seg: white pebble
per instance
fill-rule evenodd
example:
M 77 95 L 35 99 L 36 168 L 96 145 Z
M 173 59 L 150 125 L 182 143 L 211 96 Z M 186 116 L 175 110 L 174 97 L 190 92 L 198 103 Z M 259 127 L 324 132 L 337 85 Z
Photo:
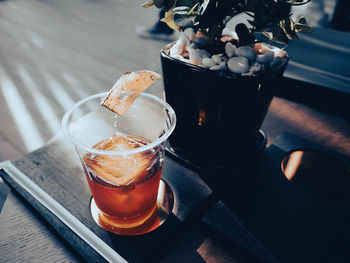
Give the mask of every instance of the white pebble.
M 170 55 L 171 57 L 175 57 L 177 55 L 181 55 L 185 51 L 186 43 L 186 39 L 184 35 L 180 35 L 179 39 L 176 42 L 171 48 L 170 51 Z
M 226 42 L 225 48 L 225 52 L 226 54 L 229 58 L 235 55 L 235 52 L 237 48 L 236 47 L 236 46 L 229 42 L 227 44 Z
M 226 64 L 227 63 L 223 62 L 221 64 L 210 67 L 210 70 L 219 71 L 227 70 L 226 69 Z
M 195 43 L 192 42 L 190 45 L 191 48 L 194 49 L 198 49 L 198 48 Z
M 216 65 L 215 61 L 212 59 L 208 58 L 204 58 L 202 61 L 202 63 L 205 67 L 209 68 Z
M 249 70 L 249 62 L 248 58 L 244 57 L 234 57 L 230 59 L 229 59 L 227 63 L 227 65 L 230 71 L 234 73 L 247 73 Z
M 205 50 L 201 49 L 198 49 L 199 52 L 202 59 L 206 58 L 210 58 L 211 56 L 211 54 Z
M 184 30 L 184 34 L 188 37 L 188 39 L 192 41 L 194 40 L 196 35 L 193 29 L 192 28 L 188 28 Z
M 232 35 L 232 32 L 226 27 L 225 27 L 222 32 L 222 35 Z
M 236 49 L 236 55 L 238 56 L 242 56 L 247 58 L 251 61 L 254 61 L 256 57 L 256 53 L 254 49 L 250 47 L 246 46 L 243 46 Z
M 273 51 L 270 51 L 266 52 L 267 53 L 261 55 L 257 55 L 256 60 L 258 62 L 262 64 L 266 64 L 271 62 L 273 60 L 274 56 L 274 52 Z
M 189 59 L 192 64 L 196 65 L 200 65 L 202 64 L 202 60 L 201 55 L 198 49 L 194 49 L 189 52 Z
M 172 56 L 173 58 L 181 60 L 185 58 L 184 57 L 180 55 L 177 54 Z
M 230 30 L 226 27 L 225 27 L 222 32 L 222 36 L 225 35 L 229 35 L 233 36 L 234 39 L 238 39 L 238 36 L 236 32 Z
M 222 61 L 220 56 L 218 55 L 214 55 L 210 58 L 217 64 L 221 64 Z
M 263 71 L 263 67 L 260 63 L 256 62 L 250 67 L 249 71 L 253 73 L 257 73 L 261 71 L 262 69 Z

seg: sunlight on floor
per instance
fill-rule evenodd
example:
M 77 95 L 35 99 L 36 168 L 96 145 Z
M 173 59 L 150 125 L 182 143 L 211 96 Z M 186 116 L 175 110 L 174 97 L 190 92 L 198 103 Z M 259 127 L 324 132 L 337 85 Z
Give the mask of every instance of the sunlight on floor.
M 66 111 L 71 108 L 74 104 L 75 103 L 73 99 L 71 97 L 65 90 L 59 82 L 57 81 L 46 72 L 42 72 L 42 73 L 46 82 L 47 82 L 49 90 L 51 91 L 53 95 L 56 99 L 58 103 L 62 106 L 62 108 Z
M 18 66 L 18 71 L 19 75 L 22 79 L 25 84 L 27 89 L 29 90 L 32 95 L 32 99 L 34 100 L 36 108 L 40 113 L 40 117 L 46 121 L 50 130 L 53 134 L 57 133 L 60 129 L 60 121 L 57 116 L 52 106 L 38 88 L 36 83 L 35 83 L 30 75 L 27 70 L 20 66 Z
M 80 99 L 88 97 L 88 93 L 86 92 L 81 88 L 76 88 L 78 87 L 82 86 L 81 85 L 77 79 L 74 76 L 67 72 L 63 72 L 62 74 L 62 78 L 71 86 L 69 87 Z
M 17 88 L 12 81 L 3 74 L 1 74 L 2 76 L 0 79 L 1 86 L 0 84 L 1 91 L 5 99 L 9 110 L 12 116 L 13 120 L 16 124 L 18 132 L 21 134 L 22 140 L 25 145 L 25 148 L 30 151 L 39 147 L 44 144 L 44 140 L 40 133 L 38 128 L 35 123 L 26 106 Z

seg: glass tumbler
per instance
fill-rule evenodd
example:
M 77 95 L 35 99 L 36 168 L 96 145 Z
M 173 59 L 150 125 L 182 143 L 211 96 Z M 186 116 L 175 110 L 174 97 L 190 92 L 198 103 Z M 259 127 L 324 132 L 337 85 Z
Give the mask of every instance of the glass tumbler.
M 175 128 L 176 116 L 171 106 L 161 99 L 151 94 L 142 93 L 129 108 L 125 115 L 120 116 L 101 106 L 101 103 L 108 93 L 101 93 L 89 97 L 79 102 L 64 115 L 62 122 L 63 132 L 73 143 L 78 154 L 92 194 L 90 205 L 93 218 L 102 228 L 114 233 L 124 235 L 138 235 L 151 231 L 156 224 L 157 216 L 157 197 L 160 181 L 166 141 Z

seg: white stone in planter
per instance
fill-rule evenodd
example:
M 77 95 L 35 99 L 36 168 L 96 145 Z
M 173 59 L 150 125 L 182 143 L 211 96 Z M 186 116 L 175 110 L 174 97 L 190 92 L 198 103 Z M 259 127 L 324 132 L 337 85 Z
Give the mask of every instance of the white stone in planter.
M 226 27 L 225 27 L 222 32 L 222 35 L 232 35 L 232 32 Z
M 254 49 L 250 47 L 246 46 L 242 46 L 242 47 L 237 48 L 235 52 L 237 56 L 242 56 L 247 58 L 251 61 L 254 61 L 256 57 L 256 53 Z
M 214 55 L 210 58 L 217 64 L 221 64 L 222 60 L 220 56 L 218 55 Z
M 180 55 L 176 55 L 178 54 L 171 56 L 175 59 L 179 59 L 180 60 L 184 59 L 184 57 Z
M 226 27 L 225 27 L 222 32 L 222 36 L 226 35 L 230 35 L 231 36 L 235 39 L 238 39 L 238 36 L 236 32 L 232 31 Z
M 196 65 L 200 65 L 202 62 L 202 58 L 201 60 L 200 53 L 195 49 L 189 52 L 189 59 L 192 64 Z
M 274 56 L 274 52 L 273 51 L 269 51 L 265 53 L 260 55 L 257 55 L 256 60 L 258 62 L 262 64 L 266 64 L 271 62 L 273 60 Z
M 184 35 L 180 35 L 179 39 L 176 42 L 171 48 L 169 53 L 171 57 L 175 57 L 175 56 L 183 54 L 185 50 L 186 46 L 186 37 Z
M 244 57 L 233 57 L 228 60 L 227 65 L 230 71 L 237 74 L 246 73 L 249 71 L 249 62 L 248 58 Z
M 184 33 L 186 37 L 188 37 L 189 40 L 193 41 L 195 39 L 196 35 L 193 29 L 192 28 L 188 28 L 184 30 Z
M 223 62 L 221 64 L 210 67 L 210 70 L 218 71 L 222 71 L 226 70 L 226 64 L 227 63 Z
M 189 59 L 192 64 L 197 65 L 202 65 L 202 60 L 205 58 L 209 58 L 210 56 L 210 55 L 207 51 L 199 49 L 193 49 L 189 51 Z
M 205 50 L 201 49 L 198 49 L 199 52 L 201 57 L 202 57 L 202 59 L 206 58 L 210 58 L 211 56 L 211 54 Z
M 202 60 L 202 64 L 207 68 L 209 68 L 215 66 L 217 64 L 213 59 L 209 58 L 205 58 Z
M 229 58 L 235 55 L 236 54 L 236 50 L 237 50 L 236 46 L 229 42 L 227 42 L 225 46 L 225 52 L 226 54 Z
M 249 71 L 253 73 L 257 73 L 263 70 L 263 65 L 259 64 L 261 63 L 256 62 L 250 67 Z

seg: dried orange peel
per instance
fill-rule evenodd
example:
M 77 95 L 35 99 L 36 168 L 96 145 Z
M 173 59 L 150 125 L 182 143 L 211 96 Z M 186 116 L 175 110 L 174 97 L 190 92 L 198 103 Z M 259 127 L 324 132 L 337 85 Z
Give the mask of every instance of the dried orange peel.
M 120 115 L 124 115 L 131 105 L 141 93 L 149 87 L 156 81 L 162 77 L 157 73 L 152 71 L 142 70 L 143 71 L 129 72 L 123 74 L 117 81 L 105 99 L 103 101 L 101 105 Z

